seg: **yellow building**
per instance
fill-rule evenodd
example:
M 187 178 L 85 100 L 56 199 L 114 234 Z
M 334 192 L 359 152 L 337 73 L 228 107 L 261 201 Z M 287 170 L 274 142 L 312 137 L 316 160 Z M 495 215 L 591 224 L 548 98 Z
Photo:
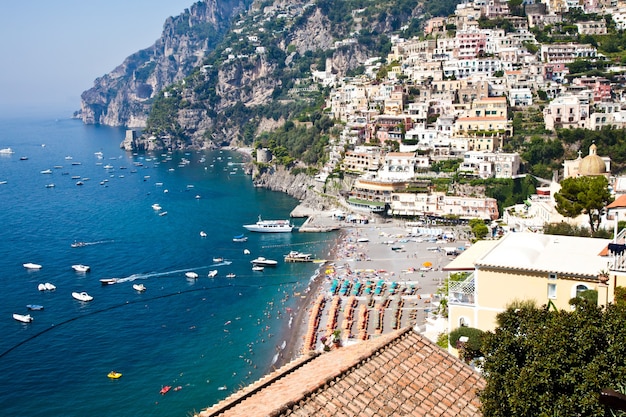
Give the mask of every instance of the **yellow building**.
M 468 272 L 468 277 L 461 282 L 450 282 L 448 296 L 448 326 L 450 331 L 462 326 L 474 327 L 486 331 L 493 331 L 496 326 L 496 316 L 515 301 L 534 301 L 537 306 L 550 304 L 559 309 L 570 310 L 569 300 L 584 290 L 598 290 L 598 305 L 605 305 L 613 299 L 614 287 L 619 284 L 618 278 L 604 279 L 604 273 L 609 271 L 613 261 L 607 249 L 611 240 L 565 236 L 547 235 L 532 233 L 509 233 L 497 241 L 480 241 L 464 252 L 443 269 L 452 272 Z

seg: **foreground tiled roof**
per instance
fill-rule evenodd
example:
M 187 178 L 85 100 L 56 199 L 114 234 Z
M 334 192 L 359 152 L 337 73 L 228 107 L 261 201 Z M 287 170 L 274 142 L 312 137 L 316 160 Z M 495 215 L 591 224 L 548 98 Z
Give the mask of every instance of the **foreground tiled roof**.
M 341 348 L 322 354 L 310 354 L 290 363 L 199 414 L 203 417 L 216 416 L 323 416 L 480 416 L 477 390 L 484 388 L 484 381 L 473 369 L 410 328 L 406 328 L 368 341 Z

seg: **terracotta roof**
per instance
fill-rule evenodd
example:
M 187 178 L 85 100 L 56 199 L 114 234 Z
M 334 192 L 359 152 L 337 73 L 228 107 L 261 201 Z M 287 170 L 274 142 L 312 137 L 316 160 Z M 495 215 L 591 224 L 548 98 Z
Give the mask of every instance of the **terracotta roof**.
M 612 209 L 625 208 L 626 206 L 626 195 L 622 195 L 616 199 L 611 203 L 607 206 L 607 209 Z
M 290 416 L 294 417 L 321 416 L 480 416 L 480 406 L 477 391 L 484 388 L 485 382 L 480 375 L 460 360 L 410 328 L 406 328 L 383 336 L 321 354 L 317 353 L 297 359 L 197 415 L 202 417 L 217 416 Z

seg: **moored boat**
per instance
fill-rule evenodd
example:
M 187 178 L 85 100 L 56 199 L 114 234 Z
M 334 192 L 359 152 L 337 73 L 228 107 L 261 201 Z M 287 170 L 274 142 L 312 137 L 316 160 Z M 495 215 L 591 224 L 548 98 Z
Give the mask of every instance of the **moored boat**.
M 72 297 L 79 301 L 88 302 L 93 300 L 93 297 L 88 294 L 89 293 L 82 291 L 84 292 L 72 292 Z
M 262 266 L 276 266 L 278 262 L 275 260 L 267 259 L 263 257 L 258 257 L 250 262 L 253 263 L 251 264 Z
M 241 235 L 235 236 L 232 238 L 233 242 L 246 242 L 248 239 L 249 238 L 242 234 Z
M 24 263 L 23 266 L 24 268 L 29 269 L 41 269 L 42 267 L 42 265 L 33 263 Z
M 135 290 L 139 292 L 143 292 L 147 289 L 146 288 L 143 284 L 133 284 L 132 287 Z
M 33 311 L 37 311 L 42 310 L 45 308 L 41 305 L 33 304 L 29 304 L 25 306 L 28 308 L 26 309 Z
M 165 395 L 171 388 L 171 386 L 166 385 L 161 388 L 160 393 L 161 395 Z
M 186 272 L 185 275 L 186 277 L 192 279 L 196 279 L 198 278 L 198 274 L 196 272 L 190 271 L 188 272 Z
M 252 271 L 256 271 L 259 272 L 264 270 L 264 266 L 256 265 L 255 264 L 252 268 Z
M 56 286 L 48 282 L 47 282 L 44 284 L 45 290 L 52 291 L 56 290 Z
M 13 317 L 14 319 L 21 322 L 25 323 L 29 323 L 33 321 L 33 319 L 29 314 L 23 315 L 15 313 L 14 312 Z
M 285 262 L 310 262 L 312 261 L 311 256 L 313 255 L 306 253 L 304 253 L 296 251 L 290 251 L 289 254 L 285 255 L 285 259 L 284 257 Z
M 225 276 L 228 278 L 235 278 L 236 276 L 236 274 L 232 273 L 230 273 Z
M 38 286 L 38 290 L 41 291 L 46 291 L 46 288 L 44 283 L 40 283 Z
M 13 154 L 15 152 L 11 149 L 13 148 L 8 147 L 10 148 L 6 148 L 0 149 L 0 154 L 5 155 Z
M 289 220 L 262 220 L 260 215 L 258 220 L 255 224 L 243 225 L 243 227 L 252 232 L 269 233 L 287 233 L 292 231 L 294 227 Z
M 203 237 L 207 237 L 207 233 L 203 231 L 200 231 L 200 236 Z
M 208 277 L 212 278 L 216 276 L 218 272 L 217 270 L 211 270 L 210 272 L 209 270 Z
M 72 269 L 73 269 L 77 272 L 89 272 L 90 270 L 90 266 L 79 264 L 75 265 L 72 265 Z

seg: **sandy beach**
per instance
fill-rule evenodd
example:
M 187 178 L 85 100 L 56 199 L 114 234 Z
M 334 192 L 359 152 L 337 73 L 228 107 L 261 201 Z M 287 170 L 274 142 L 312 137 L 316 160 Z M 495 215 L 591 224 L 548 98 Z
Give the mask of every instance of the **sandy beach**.
M 312 280 L 305 293 L 299 294 L 301 301 L 296 311 L 292 312 L 293 319 L 289 338 L 275 365 L 279 367 L 311 350 L 321 350 L 334 348 L 332 341 L 337 333 L 342 345 L 346 345 L 382 335 L 400 328 L 411 326 L 423 331 L 427 315 L 434 309 L 433 302 L 437 300 L 436 293 L 445 276 L 441 269 L 455 257 L 451 254 L 447 254 L 445 249 L 456 248 L 460 251 L 465 247 L 464 232 L 460 227 L 415 227 L 402 221 L 382 220 L 378 222 L 354 222 L 336 219 L 327 215 L 318 215 L 308 221 L 321 229 L 337 226 L 340 230 L 336 243 L 316 277 Z

